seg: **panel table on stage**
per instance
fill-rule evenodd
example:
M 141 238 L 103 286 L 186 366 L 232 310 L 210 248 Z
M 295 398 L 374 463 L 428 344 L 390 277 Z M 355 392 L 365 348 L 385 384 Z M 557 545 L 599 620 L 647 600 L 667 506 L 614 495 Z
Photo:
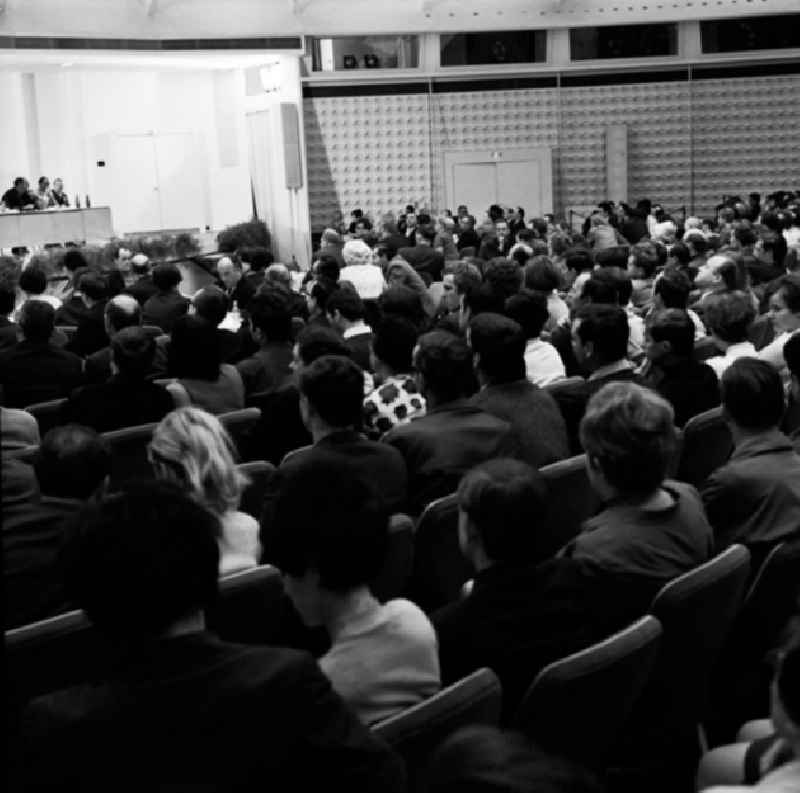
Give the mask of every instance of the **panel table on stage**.
M 0 249 L 18 246 L 34 246 L 52 243 L 73 241 L 80 242 L 102 241 L 110 239 L 113 235 L 110 207 L 93 207 L 85 209 L 68 209 L 21 212 L 0 212 Z

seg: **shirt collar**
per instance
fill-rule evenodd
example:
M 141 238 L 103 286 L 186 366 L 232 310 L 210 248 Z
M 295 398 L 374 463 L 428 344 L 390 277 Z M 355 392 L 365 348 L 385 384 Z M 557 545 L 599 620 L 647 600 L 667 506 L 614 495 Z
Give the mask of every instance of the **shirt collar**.
M 776 428 L 772 428 L 762 433 L 746 438 L 734 450 L 730 459 L 743 459 L 753 457 L 761 454 L 782 451 L 794 451 L 793 445 L 787 436 Z
M 620 360 L 600 367 L 589 376 L 588 380 L 591 381 L 603 378 L 609 376 L 618 372 L 630 370 L 634 368 L 633 364 L 625 358 Z
M 755 354 L 755 349 L 753 343 L 746 340 L 729 346 L 725 352 L 725 357 L 734 356 L 738 356 L 740 357 L 744 355 Z
M 347 328 L 343 332 L 343 338 L 348 339 L 356 335 L 361 335 L 371 333 L 371 328 L 362 320 L 360 320 L 353 325 Z

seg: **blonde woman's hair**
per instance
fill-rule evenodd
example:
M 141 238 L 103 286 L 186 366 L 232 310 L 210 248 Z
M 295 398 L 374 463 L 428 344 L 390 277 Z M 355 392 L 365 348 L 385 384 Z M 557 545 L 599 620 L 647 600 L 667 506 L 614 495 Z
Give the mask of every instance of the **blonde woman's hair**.
M 249 482 L 249 478 L 236 468 L 236 450 L 230 436 L 216 417 L 196 407 L 182 407 L 171 412 L 156 426 L 150 446 L 150 459 L 157 477 L 176 481 L 188 489 L 191 495 L 218 515 L 238 508 L 243 489 Z

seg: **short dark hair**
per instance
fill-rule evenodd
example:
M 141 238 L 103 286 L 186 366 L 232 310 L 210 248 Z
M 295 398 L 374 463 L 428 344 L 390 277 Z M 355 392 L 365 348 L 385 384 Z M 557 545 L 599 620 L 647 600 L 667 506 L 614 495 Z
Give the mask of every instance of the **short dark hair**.
M 629 325 L 626 313 L 619 305 L 591 304 L 582 308 L 575 319 L 581 320 L 578 329 L 578 335 L 582 343 L 592 342 L 594 346 L 594 354 L 599 362 L 603 364 L 611 363 L 626 358 L 629 338 Z
M 90 271 L 82 276 L 80 280 L 80 291 L 88 297 L 94 300 L 102 300 L 107 297 L 108 291 L 108 285 L 107 281 L 101 274 Z
M 215 327 L 202 317 L 195 315 L 184 315 L 176 320 L 173 326 L 168 351 L 168 370 L 170 377 L 216 381 L 220 375 L 221 359 L 220 348 Z
M 44 268 L 37 264 L 32 264 L 22 270 L 19 279 L 19 288 L 28 294 L 37 295 L 44 293 L 47 287 L 47 274 Z
M 107 443 L 94 429 L 76 424 L 66 424 L 50 430 L 42 440 L 35 463 L 36 474 L 42 493 L 51 496 L 76 499 L 87 499 L 97 490 L 111 471 L 111 453 Z
M 378 305 L 382 314 L 386 316 L 396 316 L 406 319 L 418 326 L 422 324 L 425 318 L 425 314 L 420 294 L 410 287 L 399 285 L 390 287 L 383 292 L 378 299 Z
M 136 379 L 144 379 L 151 370 L 156 350 L 155 338 L 138 326 L 129 326 L 118 331 L 111 339 L 111 346 L 113 359 L 120 373 Z
M 373 331 L 372 347 L 375 357 L 392 369 L 396 373 L 407 373 L 411 371 L 413 365 L 412 361 L 413 351 L 416 344 L 418 333 L 414 323 L 402 317 L 389 315 L 382 318 L 377 324 Z
M 158 636 L 179 619 L 210 605 L 216 598 L 219 561 L 218 537 L 220 532 L 218 519 L 173 483 L 155 480 L 126 483 L 121 490 L 85 507 L 71 526 L 63 559 L 67 591 L 101 633 L 119 638 L 132 639 Z
M 13 284 L 6 281 L 0 281 L 0 315 L 6 316 L 14 310 L 16 302 L 16 290 Z
M 627 266 L 629 251 L 627 247 L 623 246 L 616 246 L 600 250 L 595 253 L 595 264 L 601 267 L 615 267 L 625 269 Z
M 328 299 L 325 308 L 327 313 L 332 315 L 337 309 L 345 319 L 349 321 L 355 321 L 364 318 L 364 306 L 363 302 L 355 290 L 351 288 L 342 287 L 334 292 Z
M 315 268 L 318 276 L 326 278 L 335 284 L 338 281 L 341 268 L 340 260 L 334 254 L 321 253 L 316 260 Z
M 226 293 L 220 288 L 214 285 L 208 285 L 195 294 L 192 299 L 192 303 L 198 316 L 203 318 L 216 327 L 224 320 L 229 309 L 229 299 Z
M 341 336 L 336 331 L 329 327 L 316 325 L 310 325 L 302 330 L 297 340 L 299 356 L 303 364 L 307 366 L 320 357 L 327 355 L 350 357 L 351 353 Z
M 747 339 L 748 330 L 756 315 L 755 308 L 749 294 L 739 291 L 733 291 L 714 294 L 710 295 L 705 302 L 704 315 L 705 323 L 710 331 L 724 341 L 731 343 L 741 342 Z
M 419 337 L 414 363 L 416 370 L 425 377 L 426 389 L 441 402 L 451 401 L 466 395 L 472 382 L 472 352 L 464 339 L 448 331 L 440 330 L 433 330 Z
M 347 356 L 324 355 L 303 368 L 299 380 L 299 389 L 319 416 L 330 426 L 337 427 L 361 426 L 364 392 L 364 376 L 359 366 Z
M 464 306 L 470 310 L 472 317 L 488 312 L 495 313 L 501 313 L 504 311 L 506 296 L 501 292 L 495 291 L 490 284 L 484 282 L 463 294 L 463 300 Z
M 769 363 L 753 358 L 739 358 L 727 367 L 721 378 L 721 400 L 725 413 L 738 425 L 749 430 L 764 430 L 780 425 L 785 407 L 783 385 L 779 374 Z
M 417 225 L 415 229 L 415 234 L 420 236 L 427 241 L 432 244 L 435 239 L 436 234 L 434 230 L 421 223 L 422 214 L 418 218 L 420 225 Z
M 550 293 L 561 285 L 561 277 L 559 272 L 547 256 L 537 256 L 530 260 L 524 270 L 524 286 L 529 289 Z
M 505 314 L 511 319 L 518 323 L 522 329 L 526 339 L 537 338 L 541 333 L 549 317 L 549 313 L 546 294 L 530 289 L 522 289 L 520 293 L 509 298 L 505 305 Z
M 652 317 L 648 322 L 648 329 L 652 339 L 657 342 L 665 341 L 670 343 L 672 352 L 683 357 L 691 357 L 694 349 L 695 326 L 691 318 L 685 309 L 665 309 L 654 313 Z
M 791 374 L 796 377 L 800 377 L 800 334 L 792 334 L 784 345 L 783 350 L 784 359 Z
M 109 324 L 114 331 L 121 331 L 123 328 L 140 325 L 142 318 L 141 306 L 135 299 L 129 296 L 121 296 L 118 302 L 117 298 L 110 299 L 105 307 L 105 315 Z M 124 301 L 122 297 L 128 298 Z M 128 306 L 129 310 L 124 307 Z
M 526 338 L 519 324 L 507 317 L 493 313 L 484 313 L 470 321 L 470 341 L 473 352 L 480 356 L 479 367 L 492 382 L 499 383 L 515 382 L 524 378 L 526 373 L 526 367 L 524 358 Z
M 600 304 L 619 305 L 619 298 L 617 285 L 614 279 L 604 272 L 596 271 L 584 283 L 581 292 L 581 300 L 586 301 L 591 301 L 592 304 Z
M 670 267 L 655 282 L 653 289 L 654 294 L 660 296 L 665 308 L 674 309 L 684 309 L 688 306 L 689 295 L 691 291 L 691 282 L 687 275 L 678 269 Z
M 779 288 L 781 292 L 787 308 L 794 313 L 800 313 L 800 275 L 794 274 L 789 274 L 782 277 L 779 283 Z
M 524 557 L 535 561 L 544 557 L 551 548 L 537 548 L 543 541 L 546 545 L 549 538 L 539 536 L 547 508 L 548 485 L 540 473 L 524 462 L 502 458 L 484 462 L 471 470 L 461 479 L 457 494 L 459 509 L 467 514 L 478 530 L 484 548 L 489 558 L 495 561 L 510 561 Z
M 253 326 L 261 331 L 270 342 L 288 342 L 292 336 L 292 296 L 288 290 L 275 284 L 267 288 L 262 288 L 251 300 L 248 308 Z
M 678 241 L 670 248 L 670 256 L 675 259 L 676 259 L 679 264 L 685 266 L 689 264 L 692 257 L 688 247 L 684 242 Z
M 182 276 L 180 271 L 176 265 L 167 263 L 156 265 L 152 272 L 152 279 L 153 283 L 159 291 L 165 292 L 170 290 L 177 286 L 182 280 Z
M 82 251 L 75 248 L 70 248 L 66 252 L 61 260 L 62 266 L 69 271 L 72 272 L 80 268 L 87 267 L 88 263 Z
M 565 262 L 568 269 L 574 270 L 578 273 L 591 270 L 594 265 L 592 254 L 587 248 L 581 246 L 569 248 L 565 253 Z
M 274 259 L 273 255 L 269 249 L 260 247 L 244 249 L 241 254 L 242 260 L 249 263 L 252 271 L 258 272 L 263 270 L 273 263 Z
M 659 257 L 658 252 L 653 243 L 649 241 L 642 241 L 633 245 L 630 252 L 633 258 L 633 266 L 642 270 L 646 278 L 650 278 L 654 275 L 659 263 Z
M 285 481 L 278 493 L 270 529 L 271 544 L 266 548 L 266 558 L 283 572 L 294 577 L 302 577 L 310 568 L 318 572 L 320 586 L 332 592 L 345 593 L 370 582 L 380 571 L 386 551 L 388 516 L 381 498 L 369 485 L 345 464 L 323 460 L 314 460 L 303 466 Z
M 36 299 L 29 299 L 22 306 L 19 318 L 19 324 L 25 339 L 30 342 L 39 343 L 48 341 L 52 334 L 55 326 L 55 310 L 52 305 L 42 300 Z
M 504 300 L 518 292 L 522 284 L 523 273 L 518 262 L 501 257 L 496 257 L 488 262 L 484 272 L 484 280 L 492 289 L 495 293 L 501 295 Z
M 589 457 L 596 459 L 606 479 L 623 494 L 647 495 L 652 492 L 663 482 L 676 447 L 677 438 L 674 423 L 674 412 L 670 404 L 650 389 L 628 382 L 613 382 L 604 386 L 590 399 L 580 426 L 580 441 Z

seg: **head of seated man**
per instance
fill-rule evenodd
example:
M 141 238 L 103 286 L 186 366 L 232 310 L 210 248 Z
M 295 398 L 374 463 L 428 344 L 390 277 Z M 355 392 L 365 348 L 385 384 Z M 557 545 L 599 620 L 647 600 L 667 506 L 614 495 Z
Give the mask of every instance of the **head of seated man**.
M 345 334 L 349 329 L 359 327 L 363 324 L 365 313 L 364 304 L 355 289 L 342 287 L 334 292 L 328 299 L 326 305 L 326 313 L 331 326 Z
M 420 336 L 414 351 L 414 363 L 418 388 L 425 398 L 429 413 L 432 408 L 441 406 L 469 396 L 474 389 L 474 381 L 472 351 L 464 338 L 448 331 L 434 330 Z
M 320 660 L 320 665 L 336 690 L 365 723 L 373 723 L 420 702 L 438 691 L 440 683 L 435 631 L 422 611 L 408 600 L 394 599 L 381 604 L 370 591 L 370 584 L 382 569 L 387 549 L 388 530 L 387 511 L 377 491 L 334 461 L 321 459 L 307 465 L 287 479 L 277 498 L 269 558 L 283 573 L 286 591 L 306 626 L 323 626 L 331 638 L 331 648 Z
M 344 342 L 340 334 L 331 328 L 317 325 L 310 325 L 303 329 L 293 347 L 293 358 L 292 367 L 298 377 L 302 374 L 302 371 L 320 357 L 328 355 L 339 356 L 347 358 L 351 356 L 350 350 Z
M 691 282 L 688 276 L 682 271 L 675 268 L 666 269 L 659 279 L 655 282 L 653 292 L 653 309 L 687 309 L 689 298 L 691 290 Z
M 732 346 L 746 343 L 748 339 L 748 331 L 756 315 L 751 297 L 746 293 L 739 291 L 734 291 L 710 295 L 704 303 L 704 320 L 714 342 L 721 350 L 726 351 Z
M 196 315 L 187 315 L 178 319 L 173 326 L 168 352 L 168 371 L 170 376 L 180 379 L 215 381 L 219 379 L 221 368 L 221 354 L 216 333 L 216 328 L 210 323 Z
M 230 292 L 234 289 L 243 276 L 241 263 L 237 257 L 224 256 L 219 261 L 217 265 L 217 273 L 220 280 L 226 290 Z
M 156 350 L 156 343 L 153 337 L 138 326 L 128 326 L 115 333 L 111 340 L 112 359 L 111 366 L 112 373 L 121 379 L 131 382 L 143 382 L 151 372 Z
M 228 313 L 230 302 L 228 297 L 223 290 L 216 286 L 210 285 L 197 291 L 192 298 L 192 305 L 193 313 L 205 320 L 215 328 L 221 324 Z
M 573 322 L 572 331 L 573 348 L 577 362 L 587 373 L 591 374 L 627 363 L 629 332 L 628 318 L 625 311 L 617 305 L 603 304 L 591 304 L 581 308 Z
M 469 342 L 473 353 L 473 365 L 479 383 L 482 387 L 515 382 L 526 379 L 526 369 L 524 357 L 526 341 L 522 328 L 513 320 L 499 314 L 491 313 L 482 313 L 471 321 L 468 331 Z
M 43 295 L 47 288 L 47 273 L 43 266 L 35 263 L 22 270 L 19 279 L 19 288 L 28 298 Z
M 106 333 L 110 339 L 117 333 L 125 328 L 141 326 L 142 320 L 142 314 L 140 305 L 137 300 L 129 295 L 120 294 L 108 301 L 105 308 L 104 317 Z
M 249 312 L 251 331 L 254 339 L 262 348 L 271 345 L 290 345 L 293 330 L 292 317 L 292 296 L 290 291 L 278 283 L 266 283 L 254 297 L 249 304 Z
M 36 300 L 28 300 L 22 306 L 19 318 L 19 324 L 24 340 L 31 344 L 48 344 L 55 328 L 55 309 L 47 302 Z
M 692 358 L 694 351 L 695 326 L 685 309 L 672 308 L 655 311 L 649 320 L 646 333 L 646 356 L 653 364 L 666 366 L 673 362 L 686 361 Z
M 721 379 L 720 386 L 723 414 L 730 428 L 734 442 L 737 446 L 750 437 L 777 431 L 783 417 L 785 406 L 784 391 L 780 375 L 769 363 L 753 358 L 740 358 L 732 363 L 725 371 Z
M 363 371 L 348 357 L 337 355 L 324 355 L 304 367 L 299 377 L 300 409 L 302 420 L 316 442 L 333 433 L 344 431 L 360 431 L 362 424 L 364 385 Z
M 153 283 L 160 293 L 165 294 L 175 291 L 182 280 L 182 276 L 178 267 L 173 264 L 159 264 L 153 269 L 152 276 Z
M 108 445 L 95 430 L 76 424 L 69 424 L 51 429 L 42 440 L 34 467 L 42 494 L 50 497 L 83 501 L 103 492 L 111 473 L 111 453 Z

